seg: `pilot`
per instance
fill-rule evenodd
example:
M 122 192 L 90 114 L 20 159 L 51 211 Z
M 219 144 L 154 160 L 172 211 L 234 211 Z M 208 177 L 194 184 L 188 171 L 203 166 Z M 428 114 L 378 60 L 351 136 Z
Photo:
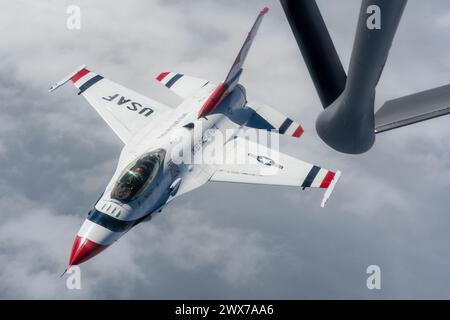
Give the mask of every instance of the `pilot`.
M 132 189 L 129 184 L 119 184 L 116 191 L 116 197 L 120 200 L 124 200 L 130 197 L 131 193 L 132 193 Z
M 144 180 L 144 178 L 146 175 L 147 171 L 144 167 L 140 166 L 139 166 L 134 170 L 135 174 L 135 175 L 133 176 L 138 177 L 142 180 Z
M 156 155 L 151 155 L 138 161 L 133 167 L 126 170 L 122 177 L 118 182 L 115 188 L 112 193 L 112 197 L 124 202 L 130 201 L 144 186 L 149 179 L 153 179 L 159 167 L 160 156 Z

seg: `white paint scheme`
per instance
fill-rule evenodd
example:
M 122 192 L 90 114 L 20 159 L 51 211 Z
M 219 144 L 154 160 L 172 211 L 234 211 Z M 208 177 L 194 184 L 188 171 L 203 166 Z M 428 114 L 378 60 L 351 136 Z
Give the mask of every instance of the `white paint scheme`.
M 217 167 L 215 172 L 210 180 L 221 182 L 232 182 L 256 184 L 281 185 L 288 186 L 302 186 L 303 182 L 313 166 L 310 164 L 277 151 L 244 139 L 245 138 L 238 137 L 226 143 L 224 147 L 232 153 L 239 154 L 250 154 L 265 157 L 274 161 L 274 165 L 268 166 L 264 163 L 260 163 L 254 156 L 249 156 L 246 160 L 247 164 L 241 164 L 239 160 L 235 160 L 235 164 L 226 164 Z M 310 187 L 319 187 L 325 176 L 328 170 L 321 169 Z
M 190 76 L 184 75 L 169 89 L 181 98 L 185 99 L 189 98 L 196 92 L 203 87 L 209 83 L 210 81 Z M 167 85 L 169 81 L 173 79 L 176 75 L 178 74 L 174 72 L 170 72 L 164 79 L 160 81 L 162 84 Z
M 279 130 L 280 128 L 288 117 L 279 111 L 274 108 L 267 105 L 256 103 L 249 103 L 248 106 L 255 110 L 259 116 L 260 116 L 274 127 L 275 130 Z M 295 131 L 299 128 L 301 128 L 301 134 L 296 137 L 300 137 L 303 132 L 301 125 L 297 122 L 293 121 L 288 128 L 283 134 L 289 136 L 294 136 Z
M 78 69 L 52 87 L 52 91 L 71 79 L 82 94 L 125 144 L 120 155 L 116 170 L 95 208 L 108 223 L 92 222 L 92 215 L 85 221 L 78 234 L 82 238 L 101 245 L 109 245 L 130 229 L 116 232 L 110 223 L 126 225 L 148 220 L 168 203 L 181 195 L 212 181 L 311 187 L 320 187 L 328 171 L 317 167 L 238 136 L 245 126 L 231 118 L 247 110 L 245 91 L 242 86 L 236 84 L 242 71 L 242 65 L 262 19 L 267 10 L 263 9 L 259 16 L 236 60 L 227 78 L 230 90 L 212 114 L 198 118 L 199 113 L 218 86 L 201 79 L 184 76 L 171 85 L 171 89 L 185 99 L 177 108 L 173 109 L 106 79 L 82 67 Z M 142 190 L 138 197 L 123 203 L 113 196 L 112 192 L 126 169 L 127 170 L 139 159 L 148 153 L 163 148 L 166 153 L 156 177 L 150 186 Z M 193 147 L 188 149 L 194 156 L 211 154 L 213 150 L 225 151 L 229 159 L 235 159 L 242 154 L 245 164 L 237 162 L 192 164 L 188 163 L 173 164 L 172 151 L 179 146 L 179 141 L 184 138 L 191 141 Z M 265 108 L 262 116 L 270 115 L 280 121 L 288 117 L 270 108 Z M 166 85 L 177 73 L 169 73 L 160 81 Z M 150 108 L 154 111 L 148 114 L 139 112 L 144 108 Z M 92 79 L 97 81 L 86 89 L 86 82 Z M 339 175 L 336 175 L 332 184 L 333 188 Z M 311 179 L 311 171 L 314 171 L 315 179 Z M 227 133 L 224 141 L 218 139 Z M 138 107 L 132 103 L 139 103 Z
M 110 245 L 121 237 L 123 233 L 113 232 L 101 226 L 86 219 L 83 223 L 77 235 L 83 238 L 87 238 L 92 241 L 98 244 L 108 246 Z

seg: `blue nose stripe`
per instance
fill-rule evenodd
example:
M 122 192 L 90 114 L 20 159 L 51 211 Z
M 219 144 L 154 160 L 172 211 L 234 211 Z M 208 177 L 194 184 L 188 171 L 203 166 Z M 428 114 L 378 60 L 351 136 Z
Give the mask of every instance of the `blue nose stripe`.
M 132 228 L 135 225 L 139 223 L 143 220 L 149 216 L 147 215 L 135 220 L 121 220 L 113 217 L 109 215 L 94 209 L 89 214 L 87 219 L 92 222 L 97 224 L 113 232 L 125 232 Z

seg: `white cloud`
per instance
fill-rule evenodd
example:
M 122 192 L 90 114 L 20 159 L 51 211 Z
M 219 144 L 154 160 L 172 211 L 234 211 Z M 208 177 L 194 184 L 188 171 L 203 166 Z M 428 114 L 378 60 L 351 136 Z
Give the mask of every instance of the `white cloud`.
M 0 28 L 9 31 L 0 33 L 0 95 L 3 105 L 0 120 L 0 209 L 3 219 L 0 225 L 0 296 L 18 298 L 225 298 L 373 297 L 364 288 L 364 271 L 368 264 L 379 263 L 386 275 L 382 297 L 438 297 L 445 293 L 443 285 L 450 262 L 445 256 L 445 245 L 448 241 L 448 151 L 448 119 L 444 118 L 377 137 L 377 145 L 368 154 L 356 157 L 338 154 L 324 145 L 315 134 L 314 121 L 320 110 L 319 102 L 278 1 L 188 1 L 133 1 L 127 3 L 104 1 L 49 1 L 45 3 L 11 2 L 0 11 Z M 343 170 L 342 180 L 325 210 L 320 210 L 321 191 L 215 184 L 174 201 L 163 215 L 131 232 L 109 249 L 82 267 L 83 283 L 81 292 L 68 291 L 59 275 L 65 267 L 72 242 L 79 225 L 109 179 L 122 144 L 84 100 L 69 85 L 50 95 L 46 92 L 49 85 L 83 62 L 109 78 L 170 105 L 179 101 L 152 79 L 161 71 L 174 70 L 217 81 L 224 77 L 259 9 L 266 3 L 271 7 L 250 54 L 243 78 L 250 99 L 269 104 L 299 120 L 307 130 L 301 140 L 282 140 L 282 151 L 324 166 Z M 380 101 L 448 82 L 448 48 L 444 29 L 448 2 L 435 0 L 431 2 L 410 1 L 378 90 Z M 351 0 L 344 3 L 319 2 L 345 65 L 349 59 L 359 1 Z M 66 5 L 78 3 L 82 10 L 82 31 L 70 31 L 65 28 Z M 420 286 L 411 285 L 410 278 L 416 279 Z

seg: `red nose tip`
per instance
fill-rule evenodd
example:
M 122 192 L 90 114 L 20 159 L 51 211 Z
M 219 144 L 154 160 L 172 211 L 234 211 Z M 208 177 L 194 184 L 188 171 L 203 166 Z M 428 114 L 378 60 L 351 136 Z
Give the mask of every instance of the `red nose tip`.
M 92 241 L 82 237 L 76 236 L 72 249 L 69 262 L 69 266 L 77 265 L 86 261 L 93 257 L 105 249 L 108 246 L 98 244 Z

